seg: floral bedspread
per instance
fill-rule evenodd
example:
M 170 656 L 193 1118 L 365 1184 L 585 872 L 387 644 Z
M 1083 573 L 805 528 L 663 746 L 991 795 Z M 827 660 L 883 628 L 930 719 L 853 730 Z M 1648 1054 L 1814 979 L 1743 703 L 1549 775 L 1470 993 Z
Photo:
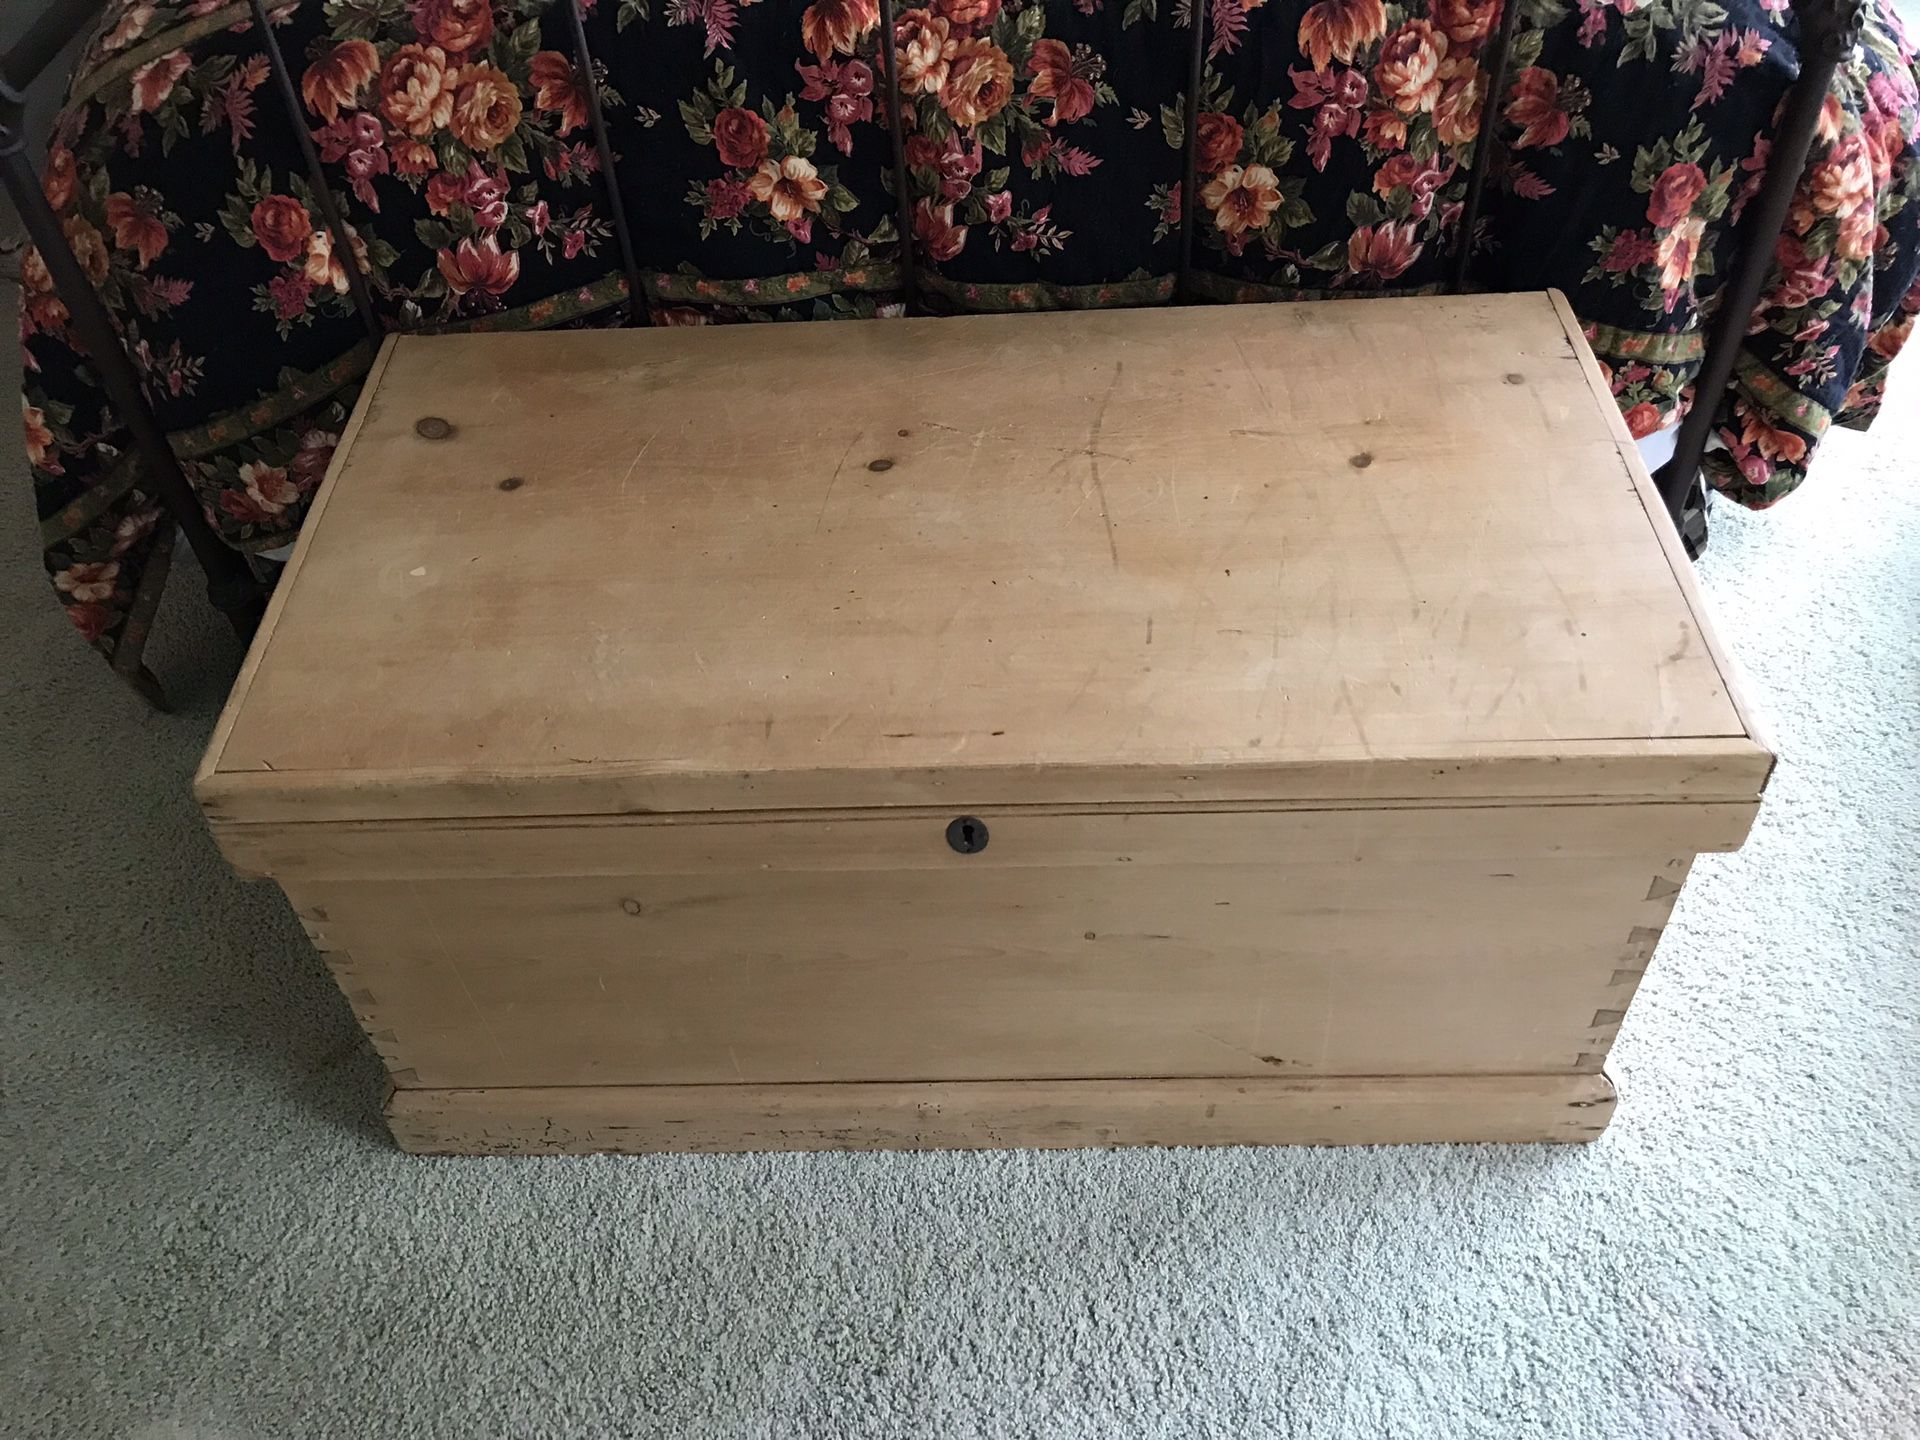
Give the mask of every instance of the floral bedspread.
M 607 210 L 610 182 L 625 197 L 651 320 L 667 324 L 897 315 L 904 299 L 876 0 L 597 0 L 586 16 L 599 74 L 575 69 L 566 14 L 550 0 L 296 0 L 275 15 L 327 173 L 355 231 L 351 257 L 331 245 L 246 5 L 225 0 L 116 0 L 73 83 L 45 183 L 79 258 L 121 323 L 217 531 L 242 550 L 279 548 L 295 535 L 374 353 L 349 297 L 347 264 L 364 266 L 382 325 L 413 330 L 625 324 L 629 283 Z M 1416 293 L 1442 286 L 1490 81 L 1481 64 L 1502 0 L 900 0 L 895 25 L 919 306 L 959 310 L 1151 304 L 1173 298 L 1182 206 L 1197 202 L 1195 291 L 1222 301 Z M 1524 7 L 1497 118 L 1492 185 L 1473 251 L 1476 287 L 1564 289 L 1583 320 L 1635 435 L 1672 420 L 1703 350 L 1703 319 L 1766 165 L 1769 126 L 1799 63 L 1787 0 L 1513 0 Z M 1866 422 L 1920 305 L 1916 57 L 1887 0 L 1880 0 L 1835 85 L 1719 430 L 1713 482 L 1742 503 L 1765 506 L 1793 489 L 1827 426 Z M 36 256 L 24 266 L 25 421 L 50 576 L 73 624 L 122 669 L 137 661 L 172 540 Z M 1196 197 L 1182 196 L 1184 96 L 1194 4 L 1207 28 Z M 598 85 L 618 165 L 603 176 L 588 124 L 587 84 Z

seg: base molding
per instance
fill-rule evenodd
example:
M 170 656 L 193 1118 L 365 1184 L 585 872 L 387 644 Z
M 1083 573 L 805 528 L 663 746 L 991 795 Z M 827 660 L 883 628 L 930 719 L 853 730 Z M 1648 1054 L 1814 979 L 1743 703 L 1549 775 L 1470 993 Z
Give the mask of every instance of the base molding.
M 394 1090 L 385 1112 L 398 1145 L 413 1153 L 483 1155 L 983 1148 L 1101 1148 L 1121 1146 L 1316 1145 L 1497 1142 L 1585 1142 L 1598 1138 L 1613 1114 L 1616 1091 L 1604 1073 L 1533 1075 L 1071 1080 L 559 1087 Z

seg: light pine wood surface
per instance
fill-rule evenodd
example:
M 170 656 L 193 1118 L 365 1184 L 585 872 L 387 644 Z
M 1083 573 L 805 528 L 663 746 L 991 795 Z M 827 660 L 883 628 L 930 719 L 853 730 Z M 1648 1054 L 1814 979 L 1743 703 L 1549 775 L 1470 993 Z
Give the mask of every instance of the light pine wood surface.
M 1753 808 L 1727 805 L 1008 818 L 985 852 L 955 855 L 934 823 L 899 819 L 812 825 L 501 830 L 448 838 L 447 869 L 399 857 L 385 876 L 293 872 L 283 882 L 374 1041 L 405 1085 L 437 1086 L 952 1080 L 1021 1077 L 1540 1072 L 1595 1069 L 1608 1049 L 1697 847 L 1737 841 Z
M 475 1155 L 1110 1146 L 1128 1145 L 1379 1144 L 1434 1142 L 1586 1142 L 1600 1135 L 1615 1108 L 1615 1089 L 1604 1075 L 1425 1078 L 1349 1077 L 1332 1080 L 1140 1080 L 901 1085 L 799 1085 L 395 1091 L 387 1114 L 398 1144 L 413 1152 Z
M 195 782 L 229 858 L 283 886 L 394 1079 L 393 1132 L 407 1149 L 466 1153 L 914 1146 L 1592 1139 L 1614 1105 L 1602 1068 L 1695 856 L 1742 843 L 1773 764 L 1598 370 L 1558 296 L 1535 295 L 724 330 L 396 338 L 385 348 Z M 988 828 L 987 849 L 956 854 L 945 827 L 959 813 Z
M 1377 763 L 1369 794 L 1420 796 L 1423 768 L 1457 794 L 1507 795 L 1545 755 L 1579 761 L 1637 747 L 1641 793 L 1663 793 L 1708 767 L 1763 768 L 1689 586 L 1676 575 L 1636 459 L 1552 297 L 1520 295 L 904 321 L 762 328 L 407 338 L 390 341 L 210 753 L 200 792 L 224 819 L 615 812 L 946 803 L 957 794 L 1013 802 L 1306 798 Z M 452 425 L 445 440 L 416 433 L 428 416 Z M 1746 772 L 1719 799 L 1757 793 Z
M 1605 858 L 1649 847 L 1694 852 L 1736 850 L 1751 827 L 1755 803 L 1533 803 L 1354 805 L 1273 808 L 1211 807 L 1153 811 L 1025 806 L 992 811 L 991 844 L 975 856 L 955 853 L 944 838 L 951 809 L 793 812 L 695 816 L 247 825 L 224 829 L 229 857 L 259 875 L 310 880 L 480 879 L 663 874 L 720 875 L 753 872 L 937 870 L 955 874 L 1021 867 L 1194 864 L 1237 858 L 1279 867 L 1303 863 L 1480 863 L 1527 855 L 1573 859 Z

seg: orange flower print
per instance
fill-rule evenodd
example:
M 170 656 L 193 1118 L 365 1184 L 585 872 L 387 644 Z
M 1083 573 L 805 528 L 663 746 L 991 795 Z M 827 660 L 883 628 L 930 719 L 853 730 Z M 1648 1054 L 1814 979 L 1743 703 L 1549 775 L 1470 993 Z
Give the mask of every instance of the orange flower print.
M 1657 227 L 1671 227 L 1687 217 L 1696 201 L 1706 189 L 1706 176 L 1699 166 L 1689 163 L 1676 163 L 1668 167 L 1655 181 L 1649 199 L 1646 214 L 1649 221 Z
M 1424 247 L 1416 239 L 1415 225 L 1411 221 L 1398 223 L 1388 222 L 1356 229 L 1348 241 L 1348 267 L 1356 277 L 1373 277 L 1383 281 L 1394 279 L 1406 271 L 1420 255 Z
M 93 563 L 78 563 L 56 572 L 53 578 L 56 589 L 76 602 L 100 602 L 110 599 L 114 595 L 121 570 L 120 562 L 116 560 Z
M 1255 164 L 1247 166 L 1233 165 L 1222 171 L 1201 189 L 1200 198 L 1212 213 L 1216 227 L 1227 236 L 1236 238 L 1264 229 L 1282 199 L 1277 176 L 1268 166 Z
M 270 258 L 278 263 L 288 262 L 302 254 L 313 229 L 308 212 L 300 202 L 290 197 L 270 195 L 256 204 L 251 213 L 251 225 L 255 238 Z
M 1436 133 L 1443 145 L 1461 145 L 1470 143 L 1477 138 L 1487 85 L 1487 75 L 1473 59 L 1456 61 L 1450 58 L 1442 72 L 1448 77 L 1432 112 Z
M 339 437 L 337 433 L 315 429 L 304 434 L 301 440 L 301 447 L 288 463 L 288 477 L 299 492 L 305 493 L 315 489 L 324 478 L 338 445 Z
M 1298 33 L 1298 43 L 1311 59 L 1315 70 L 1325 70 L 1335 57 L 1344 63 L 1352 63 L 1358 53 L 1386 34 L 1387 20 L 1382 0 L 1321 0 L 1307 10 L 1301 21 Z
M 307 240 L 305 261 L 301 273 L 307 282 L 317 288 L 330 286 L 336 293 L 345 294 L 349 289 L 348 276 L 341 259 L 335 254 L 330 230 L 320 229 L 312 231 Z M 363 272 L 366 267 L 367 257 L 365 244 L 349 226 L 350 238 L 356 261 Z
M 1744 444 L 1769 460 L 1796 463 L 1803 461 L 1807 453 L 1807 442 L 1794 432 L 1773 425 L 1746 400 L 1736 398 L 1735 408 L 1740 424 L 1741 439 Z
M 437 46 L 409 44 L 401 46 L 387 61 L 379 77 L 382 113 L 395 127 L 418 139 L 448 126 L 455 100 L 454 77 L 448 71 L 446 54 Z
M 1083 75 L 1075 72 L 1072 53 L 1062 41 L 1049 38 L 1036 42 L 1028 62 L 1028 70 L 1032 77 L 1028 94 L 1038 98 L 1051 98 L 1054 102 L 1053 111 L 1045 123 L 1050 126 L 1077 121 L 1091 113 L 1097 98 L 1093 84 Z
M 74 254 L 91 283 L 98 285 L 106 279 L 110 266 L 108 249 L 99 231 L 84 218 L 78 215 L 71 215 L 62 222 L 62 229 Z
M 1454 45 L 1472 45 L 1485 39 L 1491 32 L 1499 16 L 1503 0 L 1434 0 L 1431 9 L 1431 18 L 1448 36 Z
M 495 34 L 491 0 L 416 0 L 413 11 L 415 29 L 423 39 L 442 48 L 449 56 L 455 57 L 486 49 Z
M 1799 309 L 1814 303 L 1833 283 L 1829 257 L 1809 255 L 1801 240 L 1790 234 L 1782 234 L 1775 244 L 1776 282 L 1763 303 L 1789 309 Z
M 30 245 L 22 252 L 20 264 L 22 323 L 24 333 L 60 334 L 70 318 L 66 308 L 55 291 L 51 275 L 38 249 Z
M 1826 157 L 1814 169 L 1808 186 L 1810 201 L 1816 211 L 1844 218 L 1871 201 L 1873 189 L 1871 159 L 1865 139 L 1858 132 L 1843 137 L 1834 144 Z
M 1821 112 L 1817 123 L 1816 132 L 1821 140 L 1831 142 L 1839 138 L 1844 125 L 1845 111 L 1836 95 L 1829 93 L 1824 99 Z
M 1915 329 L 1916 317 L 1915 313 L 1909 313 L 1873 332 L 1868 341 L 1868 349 L 1875 354 L 1889 360 L 1895 358 L 1902 350 Z M 1909 297 L 1909 301 L 1920 301 L 1920 281 L 1916 281 L 1914 292 Z
M 1207 111 L 1200 114 L 1195 121 L 1196 164 L 1200 173 L 1209 174 L 1222 170 L 1237 159 L 1244 139 L 1244 129 L 1239 121 L 1222 112 Z
M 958 48 L 958 41 L 952 37 L 949 21 L 924 9 L 912 9 L 901 14 L 896 23 L 897 74 L 902 92 L 906 94 L 937 94 L 946 79 L 949 66 Z
M 241 465 L 238 473 L 249 498 L 253 500 L 257 508 L 270 515 L 276 515 L 298 500 L 300 493 L 283 468 L 269 465 L 261 460 Z
M 96 603 L 76 603 L 66 607 L 65 614 L 88 642 L 96 642 L 112 627 L 117 617 L 114 611 L 104 605 Z
M 1661 416 L 1657 407 L 1648 402 L 1639 402 L 1624 412 L 1623 417 L 1633 438 L 1639 439 L 1656 432 L 1661 426 Z
M 1840 218 L 1835 243 L 1835 254 L 1842 260 L 1857 261 L 1866 259 L 1885 244 L 1886 228 L 1877 223 L 1873 207 L 1868 204 L 1860 204 Z
M 748 181 L 748 189 L 754 199 L 768 206 L 773 218 L 783 223 L 797 220 L 818 209 L 829 190 L 810 161 L 798 156 L 789 156 L 782 160 L 764 159 Z
M 1002 7 L 1002 0 L 933 0 L 933 10 L 955 27 L 970 27 L 976 31 L 989 25 L 999 13 Z
M 711 126 L 717 152 L 723 164 L 733 169 L 752 169 L 767 157 L 770 130 L 766 121 L 757 112 L 741 107 L 733 107 L 719 112 Z
M 43 191 L 50 206 L 57 212 L 64 211 L 74 199 L 76 183 L 76 162 L 73 152 L 65 146 L 55 143 L 49 147 L 43 178 Z
M 129 6 L 116 25 L 101 41 L 101 50 L 110 53 L 125 49 L 142 36 L 156 13 L 156 5 L 145 0 Z
M 302 94 L 310 110 L 330 123 L 336 121 L 341 110 L 355 104 L 362 90 L 380 73 L 380 60 L 378 50 L 365 39 L 350 39 L 339 44 L 309 66 L 301 81 Z
M 449 125 L 456 138 L 476 152 L 488 152 L 503 144 L 513 133 L 522 118 L 522 105 L 515 85 L 503 71 L 487 62 L 465 67 L 458 72 L 458 88 L 453 102 Z
M 418 140 L 403 136 L 395 136 L 389 144 L 395 173 L 407 176 L 418 176 L 432 173 L 438 167 L 438 159 L 431 147 Z
M 1386 40 L 1374 71 L 1375 80 L 1385 98 L 1404 114 L 1431 111 L 1439 97 L 1442 86 L 1441 67 L 1446 57 L 1449 43 L 1445 34 L 1424 19 L 1407 21 Z
M 31 465 L 36 469 L 58 471 L 47 464 L 55 444 L 55 436 L 46 422 L 44 410 L 29 403 L 23 394 L 22 404 L 27 453 Z
M 169 99 L 178 81 L 191 67 L 191 59 L 184 50 L 178 50 L 133 70 L 131 78 L 132 114 L 153 113 Z
M 1660 270 L 1660 284 L 1665 297 L 1665 309 L 1670 312 L 1677 302 L 1681 287 L 1688 283 L 1693 275 L 1700 241 L 1704 233 L 1705 223 L 1698 217 L 1688 217 L 1673 228 L 1662 233 L 1655 249 L 1654 259 Z
M 105 208 L 105 217 L 113 232 L 115 245 L 120 249 L 136 252 L 138 270 L 145 271 L 167 247 L 169 237 L 166 227 L 154 213 L 154 203 L 147 191 L 140 200 L 128 193 L 116 192 L 108 196 Z
M 1874 109 L 1863 116 L 1863 132 L 1873 176 L 1873 187 L 1876 192 L 1884 191 L 1891 182 L 1894 164 L 1902 155 L 1908 138 L 1896 113 Z
M 879 19 L 878 0 L 816 0 L 803 13 L 801 23 L 802 40 L 820 62 L 828 61 L 835 53 L 852 55 L 856 42 L 877 27 Z
M 538 110 L 559 115 L 561 122 L 558 134 L 565 135 L 587 124 L 589 118 L 588 95 L 584 86 L 577 81 L 574 66 L 566 56 L 554 51 L 540 51 L 531 62 L 530 81 L 535 88 L 534 104 Z
M 491 235 L 478 239 L 465 239 L 452 249 L 441 251 L 437 258 L 437 268 L 454 294 L 463 298 L 473 293 L 493 298 L 503 294 L 520 278 L 520 255 L 512 251 L 502 252 Z
M 1381 150 L 1392 151 L 1403 148 L 1407 142 L 1407 128 L 1405 118 L 1392 109 L 1375 108 L 1368 110 L 1362 125 L 1363 133 L 1368 141 Z
M 163 512 L 157 507 L 134 512 L 123 516 L 114 527 L 114 537 L 110 552 L 114 556 L 124 555 L 159 525 Z
M 969 126 L 980 124 L 995 117 L 1011 101 L 1013 72 L 1011 61 L 1003 51 L 988 41 L 975 38 L 960 42 L 939 95 L 939 103 L 956 125 Z
M 50 295 L 54 289 L 51 275 L 38 248 L 29 244 L 22 253 L 20 283 L 27 296 Z
M 935 205 L 931 199 L 923 198 L 916 202 L 914 212 L 914 235 L 922 253 L 935 262 L 944 262 L 956 258 L 966 246 L 967 227 L 954 221 L 954 206 L 950 203 Z
M 1504 114 L 1507 122 L 1523 128 L 1515 143 L 1517 149 L 1555 146 L 1566 138 L 1570 129 L 1570 118 L 1559 106 L 1559 81 L 1554 72 L 1534 65 L 1522 70 L 1510 88 Z
M 1457 163 L 1437 156 L 1424 161 L 1407 150 L 1391 155 L 1374 177 L 1372 189 L 1383 198 L 1390 197 L 1395 190 L 1405 189 L 1410 197 L 1412 219 L 1423 219 L 1431 212 L 1435 196 L 1456 172 Z

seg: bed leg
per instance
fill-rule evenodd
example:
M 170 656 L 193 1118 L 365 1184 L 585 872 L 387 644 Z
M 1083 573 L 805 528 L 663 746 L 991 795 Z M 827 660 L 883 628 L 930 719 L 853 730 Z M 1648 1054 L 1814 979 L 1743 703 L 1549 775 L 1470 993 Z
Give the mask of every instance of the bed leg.
M 146 480 L 186 538 L 206 575 L 209 601 L 230 620 L 242 642 L 250 641 L 264 610 L 264 595 L 245 558 L 216 536 L 145 395 L 136 370 L 105 307 L 75 257 L 27 157 L 23 126 L 24 98 L 10 73 L 0 73 L 0 178 L 69 313 L 73 331 L 100 375 L 101 384 L 142 459 Z M 150 687 L 136 683 L 135 688 L 152 702 Z
M 1864 0 L 1795 0 L 1792 7 L 1800 22 L 1801 73 L 1788 91 L 1780 128 L 1773 138 L 1766 178 L 1749 212 L 1733 272 L 1720 291 L 1702 365 L 1695 379 L 1693 404 L 1680 425 L 1673 456 L 1655 476 L 1662 498 L 1677 526 L 1682 524 L 1688 493 L 1697 475 L 1745 338 L 1747 327 L 1774 259 L 1774 250 L 1807 160 L 1822 108 L 1836 69 L 1857 42 L 1863 18 Z

